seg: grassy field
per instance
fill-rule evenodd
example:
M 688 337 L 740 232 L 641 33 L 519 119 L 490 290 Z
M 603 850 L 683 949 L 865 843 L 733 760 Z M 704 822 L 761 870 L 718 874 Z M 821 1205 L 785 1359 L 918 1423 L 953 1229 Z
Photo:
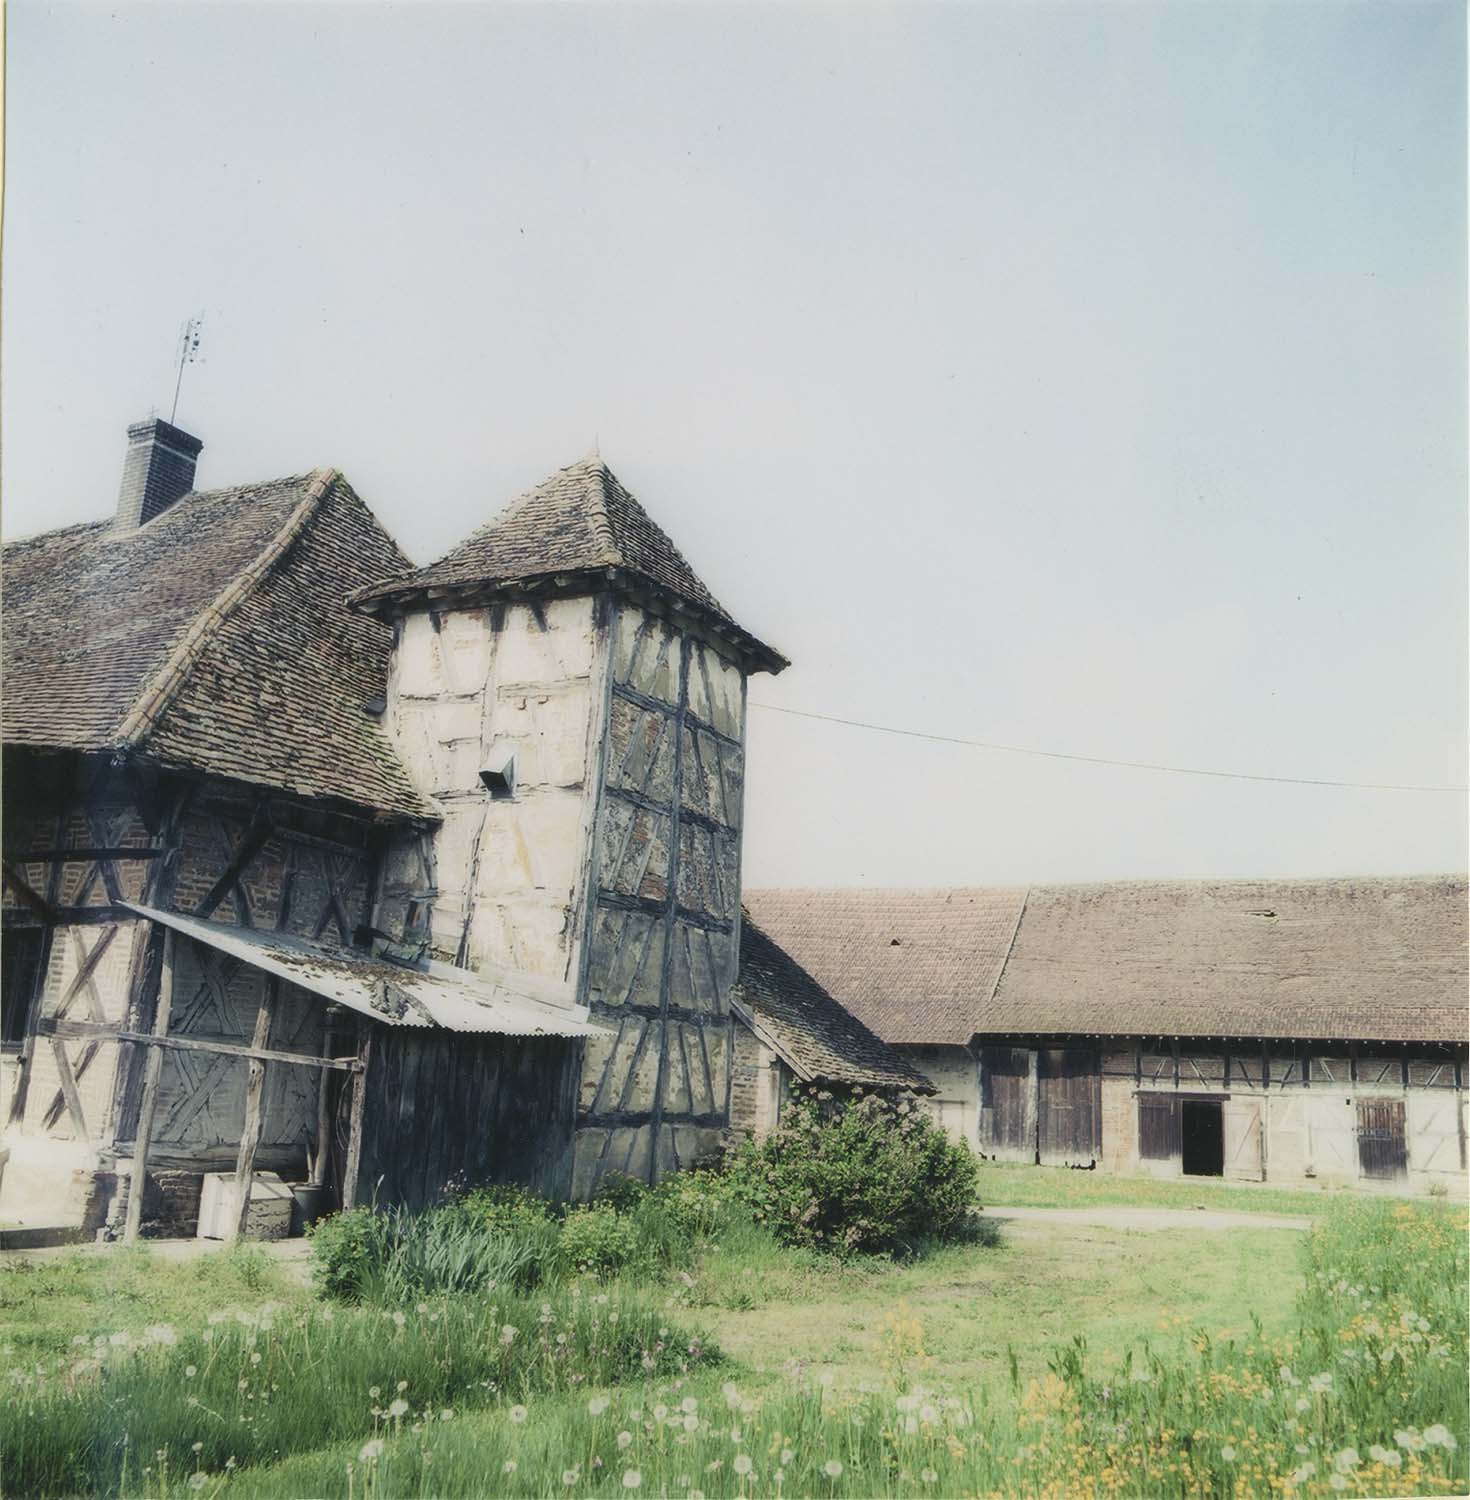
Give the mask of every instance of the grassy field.
M 1334 1203 L 1357 1195 L 1351 1190 L 1326 1187 L 1302 1189 L 1259 1183 L 1129 1177 L 1100 1172 L 987 1161 L 980 1166 L 980 1197 L 985 1205 L 1072 1208 L 1113 1206 L 1199 1209 L 1295 1216 L 1318 1216 L 1328 1211 Z
M 996 1243 L 951 1246 L 908 1264 L 834 1260 L 778 1247 L 751 1226 L 734 1226 L 666 1275 L 355 1309 L 323 1305 L 297 1275 L 253 1248 L 175 1263 L 143 1250 L 0 1261 L 0 1346 L 13 1383 L 0 1433 L 0 1494 L 303 1495 L 846 1495 L 1295 1495 L 1461 1493 L 1466 1489 L 1465 1214 L 1453 1206 L 1321 1196 L 1329 1210 L 1312 1236 L 1276 1228 L 1124 1230 L 1013 1220 Z M 1151 1183 L 1131 1201 L 1159 1207 Z

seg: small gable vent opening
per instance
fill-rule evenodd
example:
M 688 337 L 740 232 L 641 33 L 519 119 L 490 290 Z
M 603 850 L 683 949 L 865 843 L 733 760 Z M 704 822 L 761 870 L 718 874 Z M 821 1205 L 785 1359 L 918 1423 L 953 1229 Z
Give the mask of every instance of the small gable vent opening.
M 893 947 L 901 946 L 901 939 L 895 937 L 890 940 L 889 946 L 895 946 Z
M 514 797 L 516 786 L 514 750 L 502 746 L 492 746 L 491 752 L 479 773 L 479 778 L 494 800 L 506 800 Z

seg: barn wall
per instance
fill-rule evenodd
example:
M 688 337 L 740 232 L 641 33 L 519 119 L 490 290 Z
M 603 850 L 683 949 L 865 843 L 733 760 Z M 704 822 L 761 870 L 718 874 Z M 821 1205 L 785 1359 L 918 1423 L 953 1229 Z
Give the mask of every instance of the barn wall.
M 730 1109 L 730 1129 L 738 1134 L 762 1137 L 769 1133 L 779 1121 L 781 1106 L 795 1076 L 774 1050 L 762 1043 L 748 1027 L 738 1022 L 733 1027 L 734 1057 Z
M 909 1064 L 935 1085 L 936 1095 L 922 1099 L 920 1103 L 952 1137 L 974 1148 L 979 1148 L 981 1109 L 979 1071 L 976 1057 L 966 1047 L 899 1045 L 895 1048 Z
M 387 855 L 377 925 L 395 935 L 420 933 L 430 939 L 436 957 L 471 968 L 488 961 L 546 977 L 576 980 L 581 932 L 574 915 L 585 898 L 587 840 L 595 778 L 591 772 L 601 728 L 602 607 L 591 596 L 407 614 L 399 622 L 388 687 L 387 725 L 415 780 L 439 802 L 445 818 L 433 835 L 401 834 L 391 842 Z M 515 754 L 515 795 L 502 800 L 491 798 L 478 774 L 493 753 Z
M 358 1200 L 420 1208 L 441 1199 L 448 1185 L 467 1188 L 495 1183 L 516 1183 L 556 1199 L 568 1196 L 580 1042 L 377 1028 L 365 1099 Z
M 1464 1190 L 1470 1117 L 1464 1086 L 1466 1063 L 1464 1048 L 1362 1047 L 1313 1050 L 1288 1044 L 1237 1052 L 1181 1044 L 1177 1057 L 1166 1042 L 1132 1048 L 1107 1047 L 1101 1057 L 1102 1147 L 1100 1166 L 1109 1171 L 1162 1176 L 1182 1175 L 1181 1156 L 1150 1157 L 1140 1139 L 1140 1096 L 1219 1097 L 1224 1131 L 1224 1178 L 1242 1181 L 1336 1185 L 1399 1192 L 1428 1192 L 1438 1184 L 1455 1193 Z M 1395 1170 L 1392 1145 L 1374 1141 L 1386 1121 L 1391 1129 L 1402 1119 L 1403 1167 Z M 1385 1175 L 1374 1175 L 1374 1152 L 1382 1153 L 1377 1169 Z
M 12 1125 L 31 1135 L 78 1142 L 97 1173 L 94 1196 L 111 1192 L 113 1157 L 130 1157 L 140 1101 L 144 1049 L 124 1043 L 56 1038 L 45 1033 L 55 1022 L 92 1022 L 145 1030 L 152 1026 L 160 969 L 162 936 L 121 904 L 132 901 L 204 915 L 219 923 L 286 930 L 307 937 L 346 943 L 369 914 L 374 851 L 365 822 L 284 798 L 264 799 L 234 783 L 125 772 L 97 759 L 33 757 L 7 753 L 5 854 L 23 881 L 58 917 L 50 923 L 7 882 L 3 911 L 6 928 L 33 927 L 45 931 L 44 975 L 14 1086 Z M 156 1180 L 148 1194 L 173 1229 L 191 1225 L 199 1171 L 232 1165 L 243 1117 L 244 1062 L 173 1051 L 164 1054 Z M 257 973 L 180 942 L 171 1033 L 248 1044 L 263 990 Z M 279 1067 L 267 1072 L 266 1131 L 258 1159 L 261 1167 L 299 1171 L 315 1121 L 314 1090 Z M 320 1042 L 320 1005 L 301 998 L 282 1000 L 270 1046 L 313 1053 Z M 147 858 L 38 857 L 41 850 L 147 850 Z M 54 1222 L 65 1223 L 75 1207 L 58 1186 Z M 70 1072 L 84 1127 L 63 1090 L 63 1070 Z

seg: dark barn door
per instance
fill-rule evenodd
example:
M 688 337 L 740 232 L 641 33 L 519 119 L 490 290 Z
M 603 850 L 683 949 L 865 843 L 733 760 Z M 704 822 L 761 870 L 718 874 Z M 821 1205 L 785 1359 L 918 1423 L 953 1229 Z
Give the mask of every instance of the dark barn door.
M 1034 1141 L 1028 1141 L 1026 1134 L 1026 1094 L 1029 1076 L 1029 1055 L 1026 1048 L 984 1047 L 980 1055 L 981 1103 L 980 1129 L 982 1146 L 1014 1152 L 1034 1149 Z
M 1146 1160 L 1167 1160 L 1181 1156 L 1181 1115 L 1178 1096 L 1145 1093 L 1138 1096 L 1139 1136 L 1139 1156 Z
M 1397 1099 L 1359 1098 L 1357 1103 L 1358 1121 L 1358 1144 L 1360 1168 L 1364 1178 L 1391 1179 L 1404 1175 L 1407 1169 L 1404 1101 Z
M 1043 1050 L 1039 1056 L 1039 1098 L 1038 1144 L 1041 1160 L 1081 1164 L 1095 1159 L 1100 1152 L 1100 1074 L 1097 1054 L 1091 1050 Z
M 1187 1175 L 1208 1176 L 1224 1176 L 1224 1138 L 1222 1104 L 1219 1100 L 1193 1100 L 1181 1099 L 1181 1152 L 1183 1173 Z

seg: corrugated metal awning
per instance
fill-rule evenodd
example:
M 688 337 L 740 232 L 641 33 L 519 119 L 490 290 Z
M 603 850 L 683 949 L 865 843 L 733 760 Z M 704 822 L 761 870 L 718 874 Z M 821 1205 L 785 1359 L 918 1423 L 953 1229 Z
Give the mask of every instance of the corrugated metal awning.
M 356 950 L 329 946 L 277 931 L 235 927 L 130 903 L 137 914 L 387 1026 L 440 1028 L 462 1033 L 490 1033 L 527 1037 L 583 1037 L 602 1034 L 602 1029 L 589 1023 L 587 1009 L 574 1003 L 570 985 L 494 966 L 475 972 L 440 963 L 430 963 L 425 971 L 397 965 Z

